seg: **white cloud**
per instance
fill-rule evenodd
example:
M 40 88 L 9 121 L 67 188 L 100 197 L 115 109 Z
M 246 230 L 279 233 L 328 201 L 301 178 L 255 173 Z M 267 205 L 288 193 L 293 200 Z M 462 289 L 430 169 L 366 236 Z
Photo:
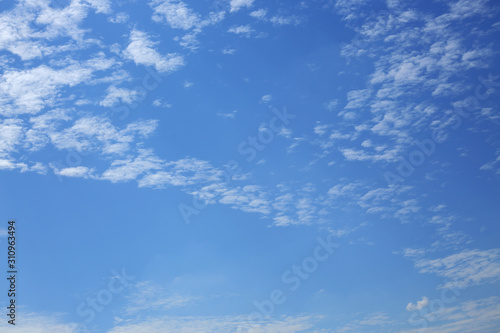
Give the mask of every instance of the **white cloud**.
M 53 169 L 55 174 L 58 175 L 67 177 L 84 178 L 95 178 L 94 174 L 95 170 L 94 169 L 90 169 L 87 167 L 81 166 L 75 167 L 71 167 L 60 169 L 52 165 L 51 166 Z
M 154 48 L 156 44 L 150 40 L 148 35 L 141 31 L 135 29 L 131 31 L 130 38 L 130 43 L 124 52 L 124 56 L 138 64 L 149 66 L 153 66 L 160 72 L 166 73 L 178 70 L 180 67 L 184 66 L 184 62 L 183 57 L 174 53 L 163 56 L 158 53 Z
M 172 106 L 171 104 L 164 102 L 163 103 L 161 99 L 157 99 L 152 102 L 152 104 L 153 106 L 158 107 L 167 108 L 171 108 Z
M 57 149 L 72 149 L 79 151 L 97 150 L 104 154 L 124 154 L 130 150 L 130 145 L 135 142 L 137 137 L 147 137 L 157 128 L 158 122 L 153 120 L 145 121 L 139 121 L 128 124 L 124 129 L 120 130 L 110 123 L 108 118 L 96 116 L 94 117 L 84 117 L 77 120 L 72 126 L 61 131 L 50 131 L 46 134 Z
M 143 281 L 134 285 L 131 294 L 125 297 L 127 301 L 125 312 L 126 316 L 136 315 L 137 313 L 145 311 L 164 310 L 183 307 L 194 303 L 200 300 L 202 297 L 186 296 L 173 293 L 167 288 L 163 286 L 155 284 L 149 281 Z
M 265 9 L 258 9 L 260 10 L 252 11 L 250 14 L 250 16 L 258 19 L 264 19 L 267 14 L 267 10 Z
M 84 2 L 72 0 L 67 7 L 59 8 L 54 8 L 47 6 L 47 3 L 42 5 L 42 9 L 36 18 L 36 23 L 46 25 L 45 31 L 40 34 L 46 38 L 54 38 L 58 36 L 69 36 L 78 41 L 83 41 L 83 38 L 85 31 L 78 28 L 79 24 L 84 20 L 87 15 L 87 7 Z M 106 11 L 110 9 L 103 1 L 93 0 L 89 1 L 96 11 Z
M 99 104 L 105 107 L 111 107 L 121 102 L 122 103 L 131 104 L 140 97 L 140 91 L 123 88 L 118 88 L 113 85 L 108 87 L 106 96 Z
M 500 174 L 500 151 L 499 149 L 496 153 L 497 156 L 496 159 L 481 166 L 480 169 L 481 170 L 495 170 L 496 168 L 496 173 L 499 174 Z
M 327 103 L 325 103 L 325 108 L 330 111 L 332 111 L 336 109 L 339 103 L 340 102 L 336 99 L 335 99 L 333 100 L 332 100 Z
M 283 127 L 278 134 L 280 136 L 282 136 L 286 138 L 291 138 L 292 132 L 292 130 L 287 128 L 285 128 Z
M 267 195 L 260 186 L 252 185 L 247 185 L 242 187 L 238 186 L 231 189 L 221 189 L 219 203 L 230 205 L 234 209 L 238 209 L 245 212 L 257 212 L 266 215 L 270 213 L 270 203 Z M 200 196 L 204 197 L 203 188 L 200 192 Z M 209 191 L 209 188 L 205 189 Z
M 449 305 L 444 308 L 436 306 L 434 311 L 428 314 L 424 312 L 425 316 L 416 316 L 415 323 L 420 327 L 402 331 L 399 333 L 455 333 L 492 332 L 497 332 L 500 321 L 500 298 L 496 297 L 489 297 L 480 299 L 464 301 L 454 306 Z M 424 320 L 427 325 L 423 326 Z
M 393 161 L 399 156 L 398 154 L 400 150 L 395 148 L 391 149 L 387 149 L 382 153 L 368 153 L 363 150 L 357 150 L 349 148 L 341 149 L 342 153 L 347 160 L 354 161 L 389 161 L 387 162 Z
M 105 171 L 100 178 L 104 180 L 108 180 L 114 183 L 114 182 L 127 181 L 136 179 L 141 175 L 155 170 L 159 170 L 163 168 L 166 162 L 155 156 L 150 150 L 139 150 L 139 155 L 134 157 L 129 157 L 123 160 L 116 160 L 112 162 L 110 168 Z
M 326 134 L 329 127 L 331 127 L 328 125 L 323 124 L 315 126 L 313 130 L 315 134 L 322 136 L 322 135 Z
M 222 171 L 212 166 L 208 162 L 192 158 L 183 159 L 169 162 L 165 164 L 161 171 L 147 175 L 139 181 L 139 187 L 155 187 L 160 188 L 168 185 L 177 186 L 184 186 L 200 184 L 205 184 L 211 182 L 216 182 L 221 179 Z
M 231 9 L 230 10 L 231 12 L 235 12 L 244 7 L 250 7 L 253 5 L 254 1 L 255 0 L 230 0 L 230 5 Z
M 153 20 L 157 22 L 164 22 L 168 24 L 172 28 L 188 30 L 192 28 L 197 26 L 200 22 L 199 14 L 193 12 L 183 1 L 175 0 L 153 0 L 150 4 L 154 11 Z
M 236 115 L 236 113 L 239 111 L 235 110 L 234 111 L 227 113 L 217 113 L 217 115 L 221 117 L 226 118 L 234 119 Z
M 24 163 L 18 163 L 12 160 L 13 159 L 8 159 L 0 158 L 0 170 L 9 170 L 20 169 L 21 172 L 24 172 L 29 170 L 28 166 Z
M 368 314 L 360 319 L 356 319 L 341 327 L 335 330 L 336 333 L 353 332 L 375 332 L 374 327 L 381 328 L 393 323 L 389 317 L 386 313 L 377 312 L 377 313 Z M 386 327 L 381 331 L 389 331 Z
M 198 49 L 200 43 L 197 38 L 198 34 L 199 34 L 199 30 L 197 30 L 180 37 L 177 36 L 173 39 L 176 41 L 183 47 L 192 51 L 194 51 Z
M 51 1 L 28 1 L 18 2 L 12 9 L 0 13 L 0 49 L 5 49 L 17 55 L 23 60 L 28 60 L 39 57 L 51 55 L 69 50 L 78 50 L 96 41 L 84 38 L 87 31 L 79 27 L 88 14 L 89 8 L 93 8 L 98 13 L 110 13 L 110 0 L 71 0 L 67 6 L 60 8 L 54 8 L 49 5 Z M 47 45 L 52 41 L 60 37 L 70 37 L 72 41 L 68 41 L 63 45 Z
M 62 333 L 76 333 L 81 332 L 76 323 L 68 323 L 63 320 L 61 315 L 57 316 L 49 316 L 33 313 L 25 312 L 24 316 L 24 321 L 22 325 L 16 325 L 14 326 L 9 324 L 5 321 L 0 322 L 0 331 L 7 333 L 43 333 L 47 332 Z
M 110 68 L 115 62 L 100 55 L 82 63 L 71 61 L 69 65 L 60 69 L 56 69 L 43 65 L 31 69 L 23 70 L 6 70 L 0 79 L 0 100 L 5 105 L 0 112 L 5 115 L 27 113 L 37 113 L 46 106 L 54 106 L 57 102 L 56 97 L 59 90 L 66 86 L 75 86 L 85 82 L 89 82 L 92 76 L 95 71 L 101 71 Z
M 10 155 L 8 154 L 16 150 L 16 146 L 20 144 L 23 137 L 24 128 L 23 127 L 23 121 L 19 119 L 7 119 L 0 121 L 0 157 L 4 157 Z
M 421 301 L 417 301 L 417 304 L 409 303 L 408 304 L 406 308 L 407 311 L 415 311 L 420 310 L 427 306 L 429 304 L 429 300 L 428 298 L 424 296 Z
M 86 2 L 90 4 L 91 7 L 95 9 L 97 13 L 111 14 L 111 0 L 85 0 Z
M 362 107 L 366 101 L 367 101 L 371 94 L 371 91 L 367 89 L 363 89 L 359 90 L 355 90 L 349 91 L 347 95 L 348 103 L 345 107 L 347 109 L 356 109 Z
M 261 103 L 267 103 L 271 102 L 272 98 L 272 95 L 271 94 L 267 94 L 267 95 L 262 96 L 261 101 Z
M 299 18 L 295 16 L 273 16 L 269 21 L 275 25 L 297 25 L 301 22 Z
M 256 30 L 252 29 L 249 25 L 243 25 L 239 26 L 232 27 L 227 31 L 230 33 L 235 33 L 233 34 L 243 35 L 247 37 L 251 37 L 249 36 Z
M 230 55 L 234 54 L 237 51 L 234 49 L 224 48 L 222 51 L 223 54 Z
M 418 259 L 415 263 L 415 267 L 418 268 L 420 273 L 430 273 L 447 278 L 449 281 L 441 288 L 446 288 L 454 286 L 459 288 L 463 288 L 475 285 L 480 285 L 488 283 L 494 283 L 500 280 L 500 249 L 492 249 L 490 250 L 463 250 L 462 252 L 454 254 L 444 258 L 436 259 Z
M 353 58 L 362 60 L 375 59 L 373 72 L 367 77 L 367 84 L 350 91 L 347 95 L 348 103 L 338 114 L 342 118 L 339 122 L 331 124 L 332 131 L 338 131 L 339 136 L 355 133 L 360 136 L 369 129 L 371 146 L 359 146 L 357 142 L 353 144 L 346 142 L 339 148 L 347 161 L 370 161 L 376 163 L 394 162 L 412 145 L 418 132 L 434 127 L 434 123 L 444 111 L 437 98 L 461 98 L 470 87 L 470 82 L 461 74 L 472 68 L 478 69 L 485 68 L 492 62 L 492 49 L 487 38 L 477 38 L 475 32 L 461 29 L 464 18 L 474 16 L 475 23 L 488 19 L 486 13 L 491 12 L 490 4 L 485 1 L 460 1 L 452 2 L 442 15 L 435 16 L 399 5 L 390 4 L 390 10 L 372 15 L 366 15 L 370 1 L 363 0 L 349 1 L 339 0 L 334 3 L 336 8 L 344 17 L 357 34 L 353 41 L 345 46 L 341 52 L 349 61 Z M 323 139 L 312 142 L 322 148 L 324 154 L 330 154 L 335 151 L 333 142 Z M 324 105 L 329 110 L 336 109 L 337 103 Z M 437 97 L 432 99 L 422 99 L 423 94 Z M 483 169 L 494 168 L 493 164 L 484 165 Z M 469 43 L 474 40 L 474 47 Z
M 262 322 L 253 320 L 246 315 L 238 316 L 160 316 L 127 320 L 116 317 L 117 321 L 106 333 L 153 333 L 157 332 L 186 333 L 190 332 L 194 333 L 223 332 L 236 332 L 238 328 L 249 329 L 254 333 L 260 333 L 273 332 L 286 333 L 305 332 L 313 328 L 322 317 L 320 316 L 283 316 L 279 318 L 272 318 L 263 320 Z M 0 323 L 0 329 L 6 333 L 43 333 L 47 332 L 62 333 L 74 333 L 87 331 L 85 325 L 73 323 L 64 322 L 60 316 L 49 316 L 31 313 L 25 313 L 23 325 L 13 327 L 5 321 Z
M 329 189 L 328 194 L 329 195 L 335 197 L 347 196 L 351 196 L 356 194 L 356 190 L 360 188 L 360 184 L 358 183 L 350 183 L 348 184 L 338 184 Z
M 260 333 L 273 332 L 286 333 L 303 332 L 314 327 L 316 322 L 322 317 L 316 316 L 301 316 L 293 317 L 285 316 L 278 319 L 267 319 L 262 322 L 253 320 L 248 322 L 247 316 L 243 316 L 181 317 L 171 317 L 165 316 L 142 321 L 136 321 L 132 323 L 126 323 L 115 327 L 107 333 L 149 333 L 165 331 L 173 333 L 200 332 L 198 333 L 219 332 L 236 332 L 240 326 L 244 331 L 249 329 L 253 333 Z
M 124 12 L 120 12 L 113 16 L 108 18 L 109 21 L 113 23 L 124 23 L 128 21 L 129 20 L 129 16 L 128 14 Z
M 351 20 L 355 18 L 360 14 L 359 12 L 360 7 L 369 2 L 369 0 L 338 0 L 336 1 L 335 2 L 335 6 L 338 11 L 342 14 L 344 15 L 344 19 L 347 20 Z

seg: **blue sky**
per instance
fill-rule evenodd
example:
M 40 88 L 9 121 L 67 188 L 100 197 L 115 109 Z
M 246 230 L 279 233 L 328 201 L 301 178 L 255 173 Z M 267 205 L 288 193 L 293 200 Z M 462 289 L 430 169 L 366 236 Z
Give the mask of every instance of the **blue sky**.
M 114 333 L 189 332 L 497 332 L 500 325 L 500 185 L 500 66 L 500 8 L 495 0 L 421 1 L 314 0 L 294 1 L 224 0 L 175 1 L 41 0 L 0 1 L 0 8 L 0 222 L 0 243 L 6 257 L 8 219 L 16 219 L 18 243 L 18 315 L 15 329 L 2 318 L 1 332 Z M 9 299 L 0 297 L 4 310 Z

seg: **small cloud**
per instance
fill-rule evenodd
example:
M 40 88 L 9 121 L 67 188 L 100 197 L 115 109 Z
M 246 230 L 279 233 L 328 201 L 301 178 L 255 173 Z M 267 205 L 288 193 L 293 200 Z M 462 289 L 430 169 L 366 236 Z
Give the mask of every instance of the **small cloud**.
M 318 125 L 314 127 L 314 133 L 320 135 L 320 136 L 326 134 L 329 127 L 329 125 Z
M 92 101 L 87 99 L 83 99 L 75 101 L 75 105 L 80 106 L 92 104 Z
M 109 21 L 113 23 L 124 23 L 128 21 L 129 17 L 128 13 L 122 12 L 121 13 L 117 13 L 117 14 L 108 18 Z
M 264 159 L 259 160 L 256 164 L 258 165 L 262 165 L 266 163 L 266 160 Z
M 162 55 L 155 50 L 156 43 L 150 40 L 150 36 L 144 32 L 134 29 L 130 35 L 130 42 L 123 54 L 126 58 L 134 61 L 137 65 L 154 66 L 157 71 L 164 73 L 169 73 L 175 71 L 184 66 L 184 61 L 183 57 L 176 54 L 172 54 Z
M 140 92 L 137 90 L 133 90 L 125 88 L 119 88 L 113 85 L 108 88 L 106 97 L 98 104 L 104 107 L 111 107 L 119 103 L 119 102 L 127 104 L 131 104 L 140 97 Z
M 295 16 L 287 16 L 289 17 L 281 16 L 275 16 L 270 19 L 270 22 L 274 24 L 275 25 L 296 25 L 300 24 L 300 19 L 299 19 Z
M 435 212 L 439 212 L 444 210 L 447 206 L 442 204 L 440 205 L 431 207 L 429 210 Z
M 184 84 L 184 88 L 189 88 L 193 86 L 194 84 L 194 83 L 189 81 L 185 81 Z
M 81 166 L 75 167 L 71 167 L 60 169 L 58 169 L 51 165 L 51 166 L 54 170 L 54 174 L 67 177 L 82 178 L 94 178 L 93 174 L 94 170 L 95 169 L 90 169 L 86 167 Z
M 261 99 L 261 103 L 269 103 L 272 99 L 272 95 L 270 94 L 266 94 L 268 95 L 264 95 Z
M 340 102 L 336 99 L 330 101 L 326 103 L 325 102 L 325 107 L 328 111 L 332 111 L 336 109 L 339 103 Z
M 315 72 L 316 71 L 320 68 L 317 64 L 313 63 L 307 63 L 306 65 L 311 72 Z
M 428 298 L 424 296 L 421 301 L 417 301 L 417 304 L 415 305 L 412 303 L 408 303 L 408 304 L 406 308 L 407 311 L 415 311 L 420 310 L 425 307 L 429 304 L 429 302 Z
M 242 8 L 243 7 L 251 7 L 253 4 L 254 0 L 232 0 L 230 1 L 230 5 L 231 7 L 230 12 L 235 12 Z
M 230 49 L 226 48 L 222 50 L 222 53 L 227 55 L 231 55 L 235 53 L 237 51 L 234 49 Z
M 366 148 L 372 147 L 373 146 L 373 142 L 372 144 L 371 140 L 367 139 L 368 140 L 363 141 L 361 145 L 362 146 Z
M 233 27 L 228 30 L 229 33 L 233 33 L 238 35 L 242 35 L 248 38 L 255 30 L 253 29 L 248 25 L 243 25 L 241 26 L 237 26 Z
M 171 108 L 172 106 L 171 104 L 164 102 L 163 103 L 161 99 L 157 99 L 153 101 L 152 104 L 154 107 Z
M 339 116 L 341 116 L 346 120 L 351 120 L 356 118 L 356 114 L 354 112 L 348 111 L 350 112 L 339 113 Z
M 267 10 L 265 9 L 260 9 L 255 11 L 254 11 L 250 13 L 250 16 L 259 19 L 264 19 L 267 14 Z
M 292 133 L 292 130 L 286 128 L 282 128 L 278 134 L 278 135 L 282 136 L 286 138 L 290 138 Z
M 173 39 L 177 42 L 183 47 L 192 51 L 198 50 L 199 46 L 199 42 L 197 38 L 197 36 L 199 32 L 197 31 L 193 31 L 195 32 L 189 33 L 181 37 L 178 36 Z
M 235 110 L 229 113 L 217 113 L 217 115 L 221 117 L 226 118 L 234 119 L 236 115 L 236 113 L 239 111 Z

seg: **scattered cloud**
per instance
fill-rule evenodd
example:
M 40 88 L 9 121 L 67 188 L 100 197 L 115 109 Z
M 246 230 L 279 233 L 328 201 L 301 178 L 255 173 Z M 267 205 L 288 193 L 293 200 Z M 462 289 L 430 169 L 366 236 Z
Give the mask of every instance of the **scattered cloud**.
M 230 55 L 234 54 L 237 51 L 234 49 L 224 48 L 222 51 L 223 54 Z
M 250 7 L 253 5 L 254 1 L 255 0 L 230 0 L 230 12 L 235 12 L 239 10 L 244 7 Z
M 144 32 L 133 29 L 130 34 L 130 42 L 124 52 L 124 56 L 128 59 L 133 60 L 137 65 L 154 66 L 159 72 L 166 73 L 175 71 L 184 66 L 184 61 L 183 57 L 173 53 L 162 56 L 154 49 L 156 44 L 150 40 L 150 37 Z
M 298 17 L 294 16 L 280 16 L 276 15 L 278 16 L 273 16 L 269 21 L 275 25 L 283 26 L 281 25 L 297 25 L 301 23 L 301 21 Z
M 118 88 L 112 84 L 107 90 L 107 94 L 105 98 L 99 103 L 102 106 L 107 107 L 111 107 L 119 103 L 123 103 L 130 104 L 132 103 L 140 97 L 140 92 L 136 90 L 133 90 L 125 88 Z
M 171 27 L 175 29 L 181 29 L 188 30 L 198 25 L 201 20 L 199 14 L 193 12 L 183 1 L 175 0 L 153 0 L 150 4 L 154 11 L 153 20 L 157 22 L 162 22 L 166 23 Z
M 217 115 L 221 117 L 226 118 L 234 119 L 236 115 L 236 113 L 239 111 L 235 110 L 234 111 L 227 113 L 217 113 Z
M 458 253 L 450 255 L 446 257 L 437 259 L 417 259 L 414 266 L 418 268 L 420 273 L 431 273 L 445 278 L 449 281 L 444 284 L 442 288 L 456 287 L 461 288 L 489 283 L 494 283 L 500 280 L 500 249 L 480 250 L 464 250 Z
M 95 170 L 94 169 L 90 169 L 87 167 L 80 166 L 76 167 L 70 167 L 62 169 L 58 169 L 58 168 L 52 165 L 51 166 L 54 170 L 54 172 L 56 175 L 68 177 L 83 178 L 96 178 L 94 175 Z
M 127 302 L 124 315 L 128 316 L 132 316 L 145 311 L 149 312 L 161 310 L 165 310 L 182 307 L 193 304 L 201 299 L 201 297 L 185 296 L 170 292 L 167 287 L 155 284 L 149 281 L 143 281 L 134 285 L 130 294 L 125 297 Z
M 166 102 L 163 102 L 162 99 L 155 99 L 152 103 L 153 106 L 156 107 L 167 108 L 171 108 L 172 106 L 172 105 Z
M 260 102 L 263 103 L 268 103 L 272 101 L 272 95 L 270 94 L 269 94 L 262 96 L 262 97 Z
M 124 12 L 121 12 L 114 15 L 115 16 L 110 16 L 108 19 L 110 22 L 119 24 L 127 22 L 129 20 L 129 16 L 128 14 Z
M 242 25 L 240 26 L 236 26 L 229 29 L 228 32 L 231 33 L 239 35 L 242 35 L 248 38 L 249 37 L 250 37 L 253 32 L 255 32 L 254 28 L 253 30 L 249 25 Z
M 250 16 L 258 19 L 263 19 L 265 18 L 267 14 L 267 10 L 265 9 L 258 9 L 260 10 L 252 11 L 250 14 Z
M 414 319 L 417 328 L 408 329 L 403 331 L 409 333 L 455 333 L 492 332 L 496 332 L 500 323 L 500 298 L 494 297 L 471 300 L 467 300 L 453 306 L 450 305 L 444 308 L 436 307 L 435 311 L 428 315 L 429 320 L 422 316 Z
M 417 304 L 409 303 L 408 304 L 406 308 L 407 311 L 415 311 L 420 310 L 429 305 L 429 300 L 428 298 L 424 296 L 421 301 L 417 301 Z

